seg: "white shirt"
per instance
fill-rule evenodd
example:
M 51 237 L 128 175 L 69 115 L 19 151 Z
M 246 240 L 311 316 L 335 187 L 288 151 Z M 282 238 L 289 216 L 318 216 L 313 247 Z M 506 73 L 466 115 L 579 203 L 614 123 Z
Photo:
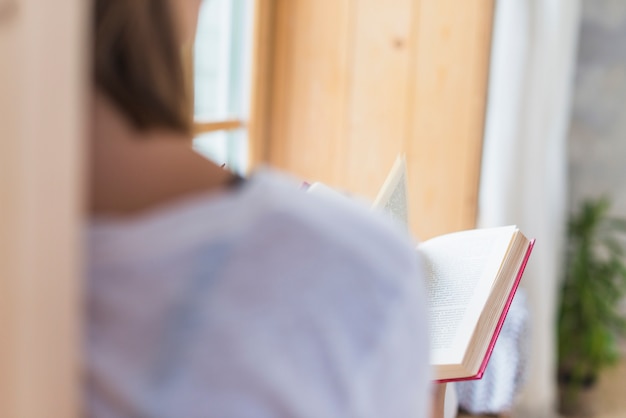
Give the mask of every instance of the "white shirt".
M 191 197 L 133 218 L 94 220 L 87 230 L 88 270 L 86 341 L 86 415 L 101 418 L 123 417 L 318 418 L 345 417 L 382 418 L 427 416 L 430 399 L 430 376 L 423 274 L 411 241 L 385 219 L 356 204 L 307 195 L 280 175 L 264 170 L 233 190 Z

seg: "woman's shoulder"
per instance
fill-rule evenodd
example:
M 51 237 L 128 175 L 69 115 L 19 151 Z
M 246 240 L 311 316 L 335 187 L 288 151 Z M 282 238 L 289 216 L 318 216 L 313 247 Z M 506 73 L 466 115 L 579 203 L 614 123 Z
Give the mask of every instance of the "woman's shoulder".
M 120 219 L 95 219 L 90 222 L 87 231 L 89 243 L 97 258 L 141 260 L 145 257 L 165 258 L 168 254 L 174 255 L 184 250 L 219 242 L 248 247 L 256 243 L 266 250 L 270 247 L 293 254 L 298 247 L 291 241 L 302 241 L 302 250 L 313 256 L 313 251 L 339 251 L 365 260 L 369 257 L 379 260 L 388 259 L 386 263 L 412 255 L 410 238 L 388 220 L 361 204 L 347 199 L 330 199 L 305 193 L 296 179 L 269 169 L 263 169 L 231 189 L 219 193 L 197 194 L 137 216 Z

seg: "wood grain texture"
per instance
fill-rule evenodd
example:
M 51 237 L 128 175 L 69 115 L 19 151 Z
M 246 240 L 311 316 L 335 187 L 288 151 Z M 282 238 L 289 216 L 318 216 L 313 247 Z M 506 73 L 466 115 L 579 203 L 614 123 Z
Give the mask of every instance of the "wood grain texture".
M 414 231 L 422 238 L 426 239 L 439 234 L 474 227 L 476 222 L 478 190 L 486 103 L 493 9 L 493 1 L 474 1 L 461 3 L 451 0 L 422 1 L 416 18 L 415 81 L 409 119 L 410 131 L 406 149 L 411 185 L 411 206 L 417 213 Z
M 492 28 L 494 0 L 461 2 L 449 0 L 397 0 L 391 3 L 368 0 L 315 1 L 311 0 L 276 0 L 269 113 L 269 126 L 267 130 L 267 162 L 305 179 L 320 181 L 373 200 L 397 154 L 406 153 L 409 172 L 410 204 L 413 233 L 424 239 L 443 233 L 475 226 Z
M 410 72 L 412 23 L 412 11 L 416 5 L 414 0 L 398 0 L 393 2 L 393 7 L 386 6 L 377 0 L 359 0 L 353 12 L 356 22 L 353 29 L 352 56 L 352 67 L 350 73 L 350 86 L 349 105 L 345 135 L 341 140 L 346 143 L 345 154 L 341 156 L 342 166 L 345 171 L 342 186 L 355 193 L 373 199 L 385 179 L 397 156 L 405 150 L 407 137 L 406 125 L 409 88 L 413 76 Z
M 347 93 L 349 77 L 349 50 L 353 0 L 318 1 L 302 0 L 276 0 L 276 9 L 273 82 L 269 137 L 269 162 L 277 167 L 294 172 L 305 178 L 314 178 L 336 185 L 338 180 L 343 180 L 343 166 L 345 162 L 340 159 L 345 131 Z

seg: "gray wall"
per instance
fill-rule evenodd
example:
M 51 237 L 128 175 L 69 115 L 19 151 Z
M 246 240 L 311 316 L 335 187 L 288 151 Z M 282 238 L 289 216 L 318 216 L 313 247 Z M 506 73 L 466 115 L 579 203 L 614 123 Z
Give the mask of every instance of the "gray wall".
M 613 213 L 626 217 L 626 0 L 583 0 L 583 11 L 575 86 L 570 137 L 570 206 L 575 207 L 582 199 L 606 194 L 613 198 Z

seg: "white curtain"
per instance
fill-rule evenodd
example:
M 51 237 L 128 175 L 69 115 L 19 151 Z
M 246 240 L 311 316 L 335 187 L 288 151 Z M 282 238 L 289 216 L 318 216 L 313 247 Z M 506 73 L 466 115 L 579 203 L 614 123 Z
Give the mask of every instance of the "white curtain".
M 486 126 L 479 203 L 479 227 L 516 224 L 530 237 L 537 238 L 536 246 L 522 283 L 528 295 L 531 323 L 528 379 L 519 402 L 519 416 L 551 416 L 555 403 L 555 322 L 558 282 L 561 271 L 563 239 L 565 229 L 567 198 L 567 144 L 572 86 L 580 18 L 580 0 L 499 0 L 496 7 Z

